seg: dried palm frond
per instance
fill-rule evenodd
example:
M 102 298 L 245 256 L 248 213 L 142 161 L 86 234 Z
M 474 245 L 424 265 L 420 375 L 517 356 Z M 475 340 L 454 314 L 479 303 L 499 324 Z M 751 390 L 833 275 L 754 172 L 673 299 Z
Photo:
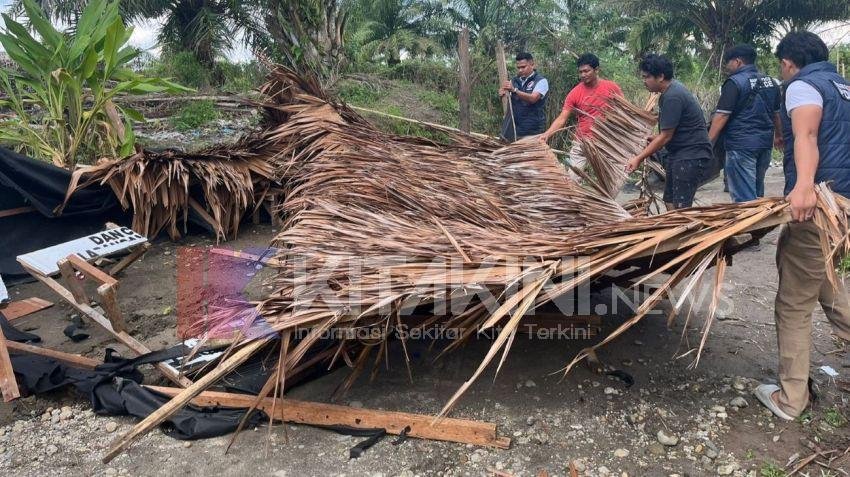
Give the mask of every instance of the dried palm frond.
M 655 216 L 633 217 L 610 197 L 572 182 L 547 146 L 537 142 L 519 142 L 506 146 L 479 138 L 458 136 L 452 145 L 382 133 L 345 106 L 328 101 L 316 86 L 283 68 L 275 68 L 264 91 L 271 99 L 265 104 L 268 130 L 263 134 L 262 153 L 271 160 L 286 191 L 281 213 L 287 221 L 272 243 L 277 248 L 275 289 L 256 308 L 266 334 L 238 339 L 234 353 L 217 368 L 113 445 L 108 460 L 261 347 L 271 333 L 287 336 L 306 329 L 310 333 L 291 350 L 257 397 L 257 401 L 274 392 L 324 333 L 331 332 L 340 342 L 333 361 L 342 360 L 354 371 L 341 385 L 341 393 L 370 365 L 389 360 L 389 343 L 397 329 L 436 326 L 460 331 L 445 351 L 451 351 L 483 330 L 498 329 L 497 337 L 477 370 L 446 404 L 440 415 L 446 415 L 486 367 L 500 354 L 498 368 L 505 361 L 519 326 L 532 310 L 610 274 L 630 270 L 633 286 L 666 277 L 629 319 L 594 347 L 582 351 L 564 370 L 635 325 L 679 283 L 691 290 L 713 267 L 716 271 L 715 286 L 721 281 L 729 239 L 744 232 L 772 227 L 787 220 L 787 205 L 782 198 L 678 210 Z M 846 213 L 848 201 L 820 187 L 816 222 L 823 232 L 825 250 L 848 248 Z M 702 335 L 707 338 L 719 291 L 717 286 Z M 422 305 L 431 306 L 432 314 L 423 320 L 411 312 Z M 642 131 L 646 121 L 624 121 L 622 127 Z
M 649 111 L 655 105 L 651 100 L 645 109 L 638 108 L 620 95 L 616 95 L 611 97 L 601 117 L 595 119 L 593 127 L 593 136 L 579 139 L 582 153 L 593 170 L 598 183 L 610 198 L 615 198 L 628 177 L 624 169 L 627 162 L 641 152 L 647 144 L 647 138 L 651 136 L 657 122 L 657 117 Z
M 194 210 L 213 230 L 218 241 L 235 238 L 242 217 L 256 202 L 274 181 L 275 166 L 267 157 L 251 152 L 257 138 L 246 138 L 233 147 L 216 147 L 193 153 L 139 151 L 134 155 L 118 160 L 103 160 L 95 166 L 80 169 L 74 172 L 66 197 L 66 202 L 73 192 L 94 183 L 109 184 L 123 208 L 133 212 L 132 228 L 142 235 L 153 238 L 165 228 L 172 239 L 180 238 L 181 224 L 184 231 L 190 208 Z

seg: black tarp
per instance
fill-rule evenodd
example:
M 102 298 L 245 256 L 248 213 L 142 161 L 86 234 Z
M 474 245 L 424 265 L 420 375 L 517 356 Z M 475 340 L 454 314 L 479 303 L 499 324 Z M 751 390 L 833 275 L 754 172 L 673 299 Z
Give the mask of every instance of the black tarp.
M 71 172 L 48 163 L 32 159 L 4 148 L 0 148 L 0 211 L 29 206 L 34 207 L 36 211 L 0 218 L 0 272 L 7 284 L 16 282 L 26 275 L 15 259 L 19 255 L 71 240 L 102 230 L 107 220 L 124 225 L 128 223 L 126 215 L 109 187 L 93 185 L 75 193 L 59 217 L 55 216 L 53 211 L 62 204 L 71 178 Z

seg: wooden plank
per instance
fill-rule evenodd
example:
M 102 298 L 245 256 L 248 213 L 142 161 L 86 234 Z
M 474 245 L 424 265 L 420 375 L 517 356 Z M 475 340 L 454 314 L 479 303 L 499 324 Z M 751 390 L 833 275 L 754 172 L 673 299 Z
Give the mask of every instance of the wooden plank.
M 210 253 L 227 256 L 243 259 L 247 261 L 259 262 L 265 265 L 274 266 L 283 266 L 283 261 L 275 258 L 276 253 L 271 253 L 261 256 L 255 254 L 220 248 L 210 248 Z
M 7 341 L 6 346 L 12 352 L 33 354 L 52 358 L 66 363 L 74 367 L 85 369 L 95 369 L 95 367 L 102 363 L 94 359 L 89 358 L 80 355 L 67 353 L 46 348 L 39 347 L 17 342 Z
M 471 129 L 470 101 L 471 93 L 471 73 L 469 49 L 469 32 L 468 27 L 464 26 L 461 31 L 458 42 L 459 74 L 459 129 L 465 133 L 469 133 Z
M 29 298 L 18 300 L 8 303 L 2 310 L 3 315 L 10 321 L 23 317 L 53 306 L 52 302 L 36 297 Z
M 115 286 L 118 282 L 115 278 L 79 257 L 75 255 L 70 255 L 66 258 L 72 266 L 87 277 L 97 282 L 101 285 L 108 285 Z
M 114 276 L 121 272 L 147 252 L 151 248 L 151 244 L 148 242 L 147 242 L 133 249 L 130 254 L 124 257 L 109 270 L 109 275 Z
M 181 409 L 200 393 L 223 377 L 231 372 L 268 342 L 268 338 L 254 341 L 241 348 L 200 379 L 178 393 L 170 401 L 148 416 L 127 433 L 113 441 L 106 455 L 102 458 L 103 463 L 107 463 L 129 447 L 133 442 L 157 426 L 170 416 Z
M 105 284 L 98 287 L 98 293 L 101 299 L 101 304 L 103 309 L 113 328 L 117 332 L 126 332 L 128 329 L 122 313 L 119 306 L 117 298 L 116 288 L 114 284 Z
M 25 207 L 14 208 L 12 209 L 0 210 L 0 218 L 1 218 L 32 212 L 37 210 L 32 206 L 23 206 Z
M 75 269 L 67 259 L 62 259 L 57 262 L 57 266 L 59 269 L 63 280 L 74 301 L 80 304 L 89 304 L 90 301 L 82 283 L 77 279 Z
M 435 421 L 433 416 L 393 411 L 384 411 L 329 404 L 277 398 L 274 407 L 274 419 L 286 422 L 324 426 L 339 425 L 363 429 L 383 428 L 390 434 L 398 435 L 408 426 L 407 436 L 425 439 L 454 442 L 507 449 L 510 445 L 510 438 L 498 437 L 495 424 L 471 420 L 452 418 L 445 418 Z M 249 408 L 256 396 L 221 392 L 205 391 L 194 398 L 191 403 L 203 406 L 220 406 L 236 408 Z M 183 390 L 174 388 L 146 386 L 152 390 L 174 397 Z M 273 408 L 273 398 L 264 398 L 258 407 L 270 415 Z
M 5 403 L 20 397 L 20 392 L 18 388 L 11 363 L 6 340 L 1 328 L 0 331 L 0 391 Z

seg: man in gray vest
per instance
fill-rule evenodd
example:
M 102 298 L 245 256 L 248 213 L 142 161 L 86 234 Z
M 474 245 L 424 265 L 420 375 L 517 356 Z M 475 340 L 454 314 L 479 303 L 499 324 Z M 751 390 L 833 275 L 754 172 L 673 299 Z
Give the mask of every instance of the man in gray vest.
M 737 45 L 729 50 L 724 56 L 725 69 L 730 75 L 723 85 L 709 133 L 709 138 L 714 145 L 722 133 L 726 149 L 725 176 L 731 197 L 736 202 L 750 201 L 764 196 L 764 178 L 771 159 L 771 151 L 774 144 L 781 144 L 781 128 L 779 114 L 780 98 L 779 85 L 774 79 L 759 72 L 755 65 L 756 51 L 751 45 Z
M 510 94 L 511 109 L 504 119 L 501 134 L 505 140 L 512 142 L 524 137 L 544 133 L 546 126 L 545 104 L 549 87 L 548 80 L 536 71 L 533 56 L 529 53 L 520 53 L 516 57 L 517 76 L 502 85 L 499 91 L 500 96 Z
M 850 341 L 850 316 L 847 312 L 846 292 L 843 287 L 834 291 L 826 275 L 825 260 L 821 246 L 818 229 L 812 221 L 817 203 L 815 184 L 829 181 L 833 191 L 850 198 L 850 85 L 828 61 L 828 48 L 819 37 L 809 32 L 791 32 L 778 44 L 777 51 L 785 95 L 781 110 L 783 124 L 785 192 L 794 222 L 784 225 L 778 241 L 777 262 L 779 282 L 775 303 L 775 319 L 778 338 L 779 368 L 779 385 L 762 384 L 755 391 L 757 398 L 778 417 L 789 421 L 800 415 L 809 404 L 808 382 L 812 341 L 812 311 L 820 300 L 838 339 Z

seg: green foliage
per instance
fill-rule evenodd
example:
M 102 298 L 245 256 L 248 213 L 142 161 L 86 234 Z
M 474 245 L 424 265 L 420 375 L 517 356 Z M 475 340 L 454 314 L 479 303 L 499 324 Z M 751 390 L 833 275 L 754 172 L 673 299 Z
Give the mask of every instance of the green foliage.
M 839 428 L 844 426 L 847 424 L 847 420 L 841 412 L 837 407 L 833 407 L 825 411 L 824 416 L 824 421 L 828 424 L 834 428 Z
M 168 77 L 181 84 L 189 86 L 196 89 L 205 90 L 210 88 L 212 84 L 212 71 L 200 63 L 193 52 L 189 51 L 181 51 L 175 53 L 164 55 L 161 58 L 152 69 L 154 75 L 164 77 Z
M 771 462 L 764 462 L 759 471 L 760 477 L 786 477 L 786 473 L 783 468 L 775 463 Z
M 436 92 L 428 90 L 425 90 L 419 93 L 419 97 L 427 104 L 441 113 L 444 123 L 454 123 L 458 121 L 459 109 L 459 104 L 456 94 Z
M 185 131 L 195 129 L 205 125 L 219 118 L 220 114 L 216 107 L 214 102 L 210 100 L 194 101 L 181 108 L 171 121 L 173 126 L 180 131 Z
M 224 82 L 220 88 L 223 91 L 231 93 L 247 93 L 256 89 L 264 82 L 266 71 L 264 67 L 257 61 L 253 61 L 246 63 L 239 63 L 219 62 L 217 65 L 220 69 L 224 78 Z
M 81 14 L 72 33 L 57 30 L 38 6 L 31 0 L 24 0 L 23 5 L 28 23 L 36 35 L 4 13 L 5 29 L 0 34 L 0 41 L 9 56 L 19 66 L 15 71 L 0 71 L 0 87 L 7 96 L 0 104 L 14 111 L 14 116 L 0 121 L 0 140 L 31 156 L 51 161 L 57 165 L 72 168 L 79 161 L 91 161 L 102 155 L 118 157 L 132 153 L 134 149 L 133 121 L 144 120 L 139 112 L 116 105 L 112 100 L 119 93 L 135 94 L 186 91 L 186 87 L 158 78 L 149 78 L 135 73 L 127 66 L 139 52 L 126 44 L 133 31 L 125 26 L 119 13 L 119 1 L 91 0 Z
M 382 94 L 381 89 L 373 84 L 357 81 L 341 81 L 338 86 L 338 94 L 340 98 L 346 102 L 363 107 L 371 107 L 381 98 Z

